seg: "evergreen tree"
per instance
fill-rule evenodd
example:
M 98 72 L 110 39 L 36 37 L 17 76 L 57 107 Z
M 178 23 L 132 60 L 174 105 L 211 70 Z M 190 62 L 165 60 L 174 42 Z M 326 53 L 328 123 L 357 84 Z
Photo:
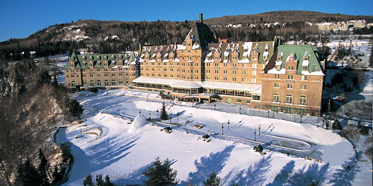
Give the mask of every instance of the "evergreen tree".
M 144 181 L 143 181 L 145 185 L 154 186 L 154 185 L 171 186 L 176 185 L 180 181 L 176 179 L 177 173 L 176 169 L 175 172 L 171 167 L 171 162 L 167 159 L 162 162 L 162 160 L 161 162 L 158 156 L 154 162 L 152 162 L 152 166 L 148 167 L 148 169 L 144 172 L 142 173 L 149 179 Z
M 54 75 L 53 80 L 53 81 L 52 85 L 57 88 L 58 88 L 58 82 L 56 76 L 57 75 Z
M 38 169 L 38 174 L 41 182 L 41 186 L 49 186 L 50 184 L 49 185 L 49 180 L 47 176 L 48 167 L 48 162 L 45 157 L 41 149 L 39 149 L 39 157 L 40 163 Z
M 220 178 L 216 176 L 218 175 L 216 173 L 214 170 L 210 175 L 210 177 L 205 181 L 202 183 L 206 186 L 219 186 L 220 184 Z
M 29 159 L 28 159 L 23 163 L 21 163 L 18 167 L 17 171 L 16 180 L 15 181 L 16 185 L 25 186 L 40 186 L 41 184 L 39 177 L 38 178 L 38 173 L 36 169 L 31 163 Z
M 113 185 L 115 184 L 111 183 L 109 175 L 106 175 L 105 179 L 104 186 L 115 186 Z
M 161 112 L 161 119 L 163 120 L 167 120 L 168 119 L 168 115 L 166 109 L 165 103 L 163 101 Z
M 73 99 L 74 100 L 70 101 L 69 108 L 69 110 L 73 117 L 76 117 L 80 119 L 81 114 L 83 113 L 84 109 L 77 100 Z
M 41 84 L 50 84 L 51 78 L 47 70 L 43 70 L 39 75 L 38 83 Z
M 63 179 L 63 175 L 61 173 L 58 169 L 58 165 L 56 164 L 54 167 L 53 171 L 52 176 L 53 179 L 52 184 L 56 184 L 57 183 Z
M 90 173 L 83 182 L 83 185 L 86 186 L 94 186 L 92 179 L 92 175 Z
M 101 173 L 100 175 L 96 175 L 96 180 L 97 186 L 104 186 L 104 182 L 102 178 L 102 177 Z
M 62 162 L 65 164 L 67 164 L 67 161 L 73 157 L 71 153 L 71 143 L 67 143 L 69 142 L 65 143 L 61 143 L 62 158 L 63 158 Z

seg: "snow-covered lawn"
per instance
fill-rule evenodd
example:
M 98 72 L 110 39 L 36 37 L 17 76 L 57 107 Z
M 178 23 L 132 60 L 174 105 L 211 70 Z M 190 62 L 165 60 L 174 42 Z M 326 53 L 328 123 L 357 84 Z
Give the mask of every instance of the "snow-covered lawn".
M 162 122 L 159 119 L 159 111 L 162 104 L 157 94 L 128 90 L 108 90 L 94 94 L 87 92 L 82 92 L 76 97 L 85 107 L 84 116 L 88 120 L 80 125 L 70 126 L 65 130 L 60 130 L 57 136 L 57 142 L 68 141 L 72 143 L 72 150 L 75 160 L 69 181 L 64 185 L 81 185 L 86 176 L 91 173 L 94 177 L 98 174 L 109 175 L 114 182 L 119 185 L 132 184 L 141 184 L 145 177 L 141 174 L 158 156 L 162 159 L 170 158 L 172 164 L 172 168 L 178 171 L 177 177 L 182 185 L 187 185 L 188 181 L 194 184 L 201 184 L 209 175 L 212 171 L 216 171 L 221 179 L 223 185 L 230 185 L 235 182 L 241 185 L 277 185 L 285 183 L 292 185 L 303 185 L 313 179 L 319 180 L 327 185 L 350 183 L 354 185 L 371 185 L 371 166 L 362 167 L 354 166 L 355 156 L 352 145 L 346 140 L 331 131 L 309 124 L 300 124 L 288 121 L 246 115 L 242 115 L 236 112 L 219 111 L 210 106 L 195 107 L 167 102 L 167 110 L 170 116 L 173 130 L 170 134 L 159 130 L 168 125 L 170 120 Z M 263 156 L 253 151 L 253 146 L 258 143 L 263 143 L 267 154 Z M 207 143 L 201 140 L 196 140 L 204 134 L 209 134 L 213 140 Z M 306 155 L 323 161 L 323 163 L 303 159 Z M 197 124 L 202 124 L 204 128 L 198 129 L 191 126 Z M 257 142 L 253 141 L 255 128 L 257 133 Z M 351 166 L 350 170 L 344 170 L 347 165 Z M 151 122 L 145 120 L 149 117 L 153 118 Z M 261 135 L 259 135 L 259 124 L 261 128 Z M 223 124 L 224 135 L 221 135 L 222 129 Z M 230 124 L 228 129 L 228 119 Z

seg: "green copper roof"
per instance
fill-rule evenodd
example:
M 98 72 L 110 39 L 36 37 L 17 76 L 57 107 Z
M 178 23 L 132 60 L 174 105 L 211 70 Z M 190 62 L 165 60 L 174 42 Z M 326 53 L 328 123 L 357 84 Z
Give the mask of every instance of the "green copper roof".
M 286 61 L 288 57 L 291 53 L 294 55 L 294 58 L 297 62 L 297 74 L 302 74 L 302 67 L 304 60 L 305 55 L 307 54 L 309 63 L 308 66 L 308 72 L 322 71 L 321 70 L 321 66 L 320 66 L 317 53 L 312 46 L 308 45 L 282 45 L 278 46 L 277 56 L 280 56 L 281 52 L 283 55 L 281 68 L 286 68 Z

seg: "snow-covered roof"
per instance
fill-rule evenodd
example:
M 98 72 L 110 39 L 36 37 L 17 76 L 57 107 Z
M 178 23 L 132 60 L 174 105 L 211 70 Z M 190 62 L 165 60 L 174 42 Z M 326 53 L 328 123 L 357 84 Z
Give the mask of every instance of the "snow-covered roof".
M 302 64 L 302 66 L 308 66 L 309 65 L 309 61 L 308 60 L 304 60 Z
M 202 88 L 201 84 L 197 83 L 198 82 L 188 81 L 181 81 L 183 82 L 174 83 L 170 85 L 171 87 L 182 88 Z
M 169 85 L 170 87 L 187 88 L 201 88 L 224 89 L 233 90 L 248 91 L 254 93 L 260 94 L 262 85 L 260 84 L 250 84 L 232 83 L 214 82 L 202 81 L 204 82 L 198 81 L 187 81 L 172 79 L 153 78 L 141 76 L 140 77 L 134 80 L 133 81 L 133 82 L 138 83 L 152 83 L 156 84 Z
M 278 71 L 274 68 L 273 68 L 266 73 L 271 74 L 285 74 L 285 69 L 283 68 L 279 71 Z

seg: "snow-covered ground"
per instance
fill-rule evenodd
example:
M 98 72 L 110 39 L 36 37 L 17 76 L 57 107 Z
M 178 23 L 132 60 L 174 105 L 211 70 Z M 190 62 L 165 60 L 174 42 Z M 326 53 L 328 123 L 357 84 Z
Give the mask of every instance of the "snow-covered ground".
M 90 173 L 94 176 L 98 174 L 109 175 L 114 182 L 119 185 L 132 184 L 141 184 L 145 177 L 141 174 L 158 156 L 162 159 L 170 158 L 172 164 L 172 168 L 178 171 L 177 177 L 181 185 L 200 184 L 206 179 L 212 171 L 216 171 L 221 179 L 223 185 L 230 185 L 235 182 L 241 185 L 304 185 L 312 180 L 321 182 L 326 185 L 339 185 L 349 183 L 353 185 L 371 185 L 372 179 L 370 172 L 372 165 L 359 166 L 355 164 L 356 155 L 351 143 L 331 131 L 318 127 L 320 120 L 310 120 L 310 124 L 302 124 L 270 118 L 253 116 L 237 113 L 238 109 L 214 110 L 213 104 L 193 106 L 171 102 L 166 103 L 168 112 L 172 119 L 163 122 L 159 121 L 159 111 L 162 104 L 157 93 L 128 90 L 110 90 L 97 93 L 81 92 L 75 96 L 82 103 L 85 109 L 83 117 L 88 120 L 80 125 L 70 126 L 65 130 L 60 130 L 57 136 L 57 142 L 68 141 L 72 143 L 72 152 L 75 158 L 70 179 L 65 185 L 81 185 L 86 176 Z M 253 151 L 253 146 L 259 143 L 264 145 L 267 155 L 263 156 Z M 159 130 L 171 122 L 173 131 L 169 134 Z M 212 139 L 209 143 L 197 139 L 205 134 L 209 134 Z M 323 161 L 322 163 L 311 160 L 304 160 L 305 155 Z M 198 129 L 191 126 L 195 124 L 203 124 L 204 128 Z M 149 117 L 153 118 L 151 122 L 145 120 Z M 256 129 L 256 141 L 253 133 Z M 229 109 L 232 105 L 224 104 Z M 345 169 L 349 164 L 350 170 Z M 218 107 L 224 107 L 223 103 Z M 259 137 L 259 125 L 261 128 Z M 222 135 L 222 124 L 224 133 Z

